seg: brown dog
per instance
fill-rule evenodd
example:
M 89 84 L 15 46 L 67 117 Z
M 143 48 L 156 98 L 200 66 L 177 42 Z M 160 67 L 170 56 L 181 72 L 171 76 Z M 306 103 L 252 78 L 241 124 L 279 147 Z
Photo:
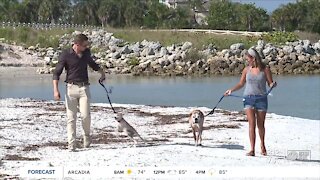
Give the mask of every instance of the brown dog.
M 201 145 L 202 137 L 203 126 L 204 120 L 204 114 L 199 110 L 194 110 L 190 113 L 189 118 L 189 123 L 192 129 L 193 135 L 195 142 L 195 146 Z

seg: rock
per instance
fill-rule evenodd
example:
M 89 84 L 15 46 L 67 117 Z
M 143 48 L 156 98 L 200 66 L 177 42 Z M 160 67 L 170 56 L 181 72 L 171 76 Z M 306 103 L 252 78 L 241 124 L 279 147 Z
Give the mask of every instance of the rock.
M 168 53 L 175 51 L 176 47 L 176 46 L 177 45 L 173 44 L 172 45 L 167 47 L 167 50 L 170 52 Z
M 139 52 L 140 52 L 140 51 L 143 46 L 139 44 L 141 43 L 138 42 L 134 44 L 129 47 L 129 48 L 133 50 L 133 52 L 136 52 L 134 53 Z
M 149 48 L 153 50 L 153 52 L 160 50 L 160 48 L 163 46 L 158 42 L 151 42 L 151 45 L 150 43 Z M 154 55 L 153 53 L 152 55 Z
M 127 67 L 126 67 L 122 69 L 120 73 L 123 74 L 127 74 L 131 73 L 131 68 Z
M 300 61 L 306 62 L 310 60 L 305 56 L 301 55 L 300 55 L 298 57 L 299 62 Z
M 36 47 L 35 46 L 32 46 L 28 47 L 28 50 L 32 50 L 32 51 L 36 50 Z
M 121 56 L 120 52 L 116 52 L 112 53 L 112 56 L 110 56 L 114 59 L 117 59 L 121 57 Z
M 49 57 L 45 57 L 44 60 L 47 65 L 51 62 L 51 58 Z
M 5 51 L 5 47 L 4 46 L 0 44 L 0 54 L 4 52 Z
M 302 45 L 298 45 L 294 47 L 295 51 L 300 54 L 300 53 L 304 52 L 304 49 Z
M 297 60 L 297 56 L 296 53 L 290 53 L 289 58 L 290 56 L 291 61 L 295 62 Z
M 230 46 L 230 50 L 232 51 L 243 50 L 244 48 L 244 44 L 242 43 L 235 43 L 237 44 L 233 44 Z
M 262 40 L 258 40 L 257 43 L 257 49 L 261 49 L 259 48 L 263 49 L 265 45 L 265 42 Z
M 190 42 L 186 42 L 182 45 L 181 50 L 184 51 L 185 51 L 191 48 L 192 47 L 192 43 Z
M 133 51 L 130 50 L 128 45 L 125 45 L 121 50 L 121 54 L 129 54 Z
M 165 47 L 161 47 L 159 55 L 162 57 L 163 56 L 169 54 L 167 48 Z
M 145 57 L 151 55 L 155 55 L 155 53 L 153 49 L 151 48 L 146 48 L 142 51 L 141 56 Z
M 81 31 L 75 31 L 71 34 L 74 36 L 82 33 Z
M 282 48 L 284 53 L 287 54 L 289 54 L 293 52 L 294 51 L 294 47 L 292 46 L 283 46 L 283 48 Z
M 242 51 L 243 49 L 244 51 L 244 44 L 242 43 L 235 43 L 237 44 L 233 44 L 230 46 L 230 50 L 232 53 L 233 54 L 237 56 L 240 56 Z M 227 56 L 230 56 L 230 52 L 229 55 Z

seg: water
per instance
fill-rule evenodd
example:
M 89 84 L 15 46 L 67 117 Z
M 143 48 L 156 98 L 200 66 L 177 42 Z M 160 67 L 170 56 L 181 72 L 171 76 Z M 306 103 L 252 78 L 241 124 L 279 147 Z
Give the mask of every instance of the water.
M 108 76 L 107 81 L 107 87 L 114 87 L 110 96 L 113 103 L 130 104 L 160 105 L 173 106 L 186 106 L 184 107 L 195 106 L 214 107 L 226 89 L 232 87 L 239 81 L 239 77 L 167 77 L 142 77 L 120 76 Z M 269 96 L 269 112 L 284 115 L 320 120 L 320 75 L 300 75 L 298 76 L 274 76 L 274 79 L 278 82 L 278 86 L 272 92 L 272 96 Z M 53 100 L 52 81 L 52 75 L 41 75 L 43 76 L 25 77 L 14 77 L 0 76 L 0 98 L 23 98 L 27 97 L 39 99 Z M 92 102 L 108 103 L 107 97 L 104 89 L 97 83 L 97 76 L 90 77 L 91 86 Z M 218 108 L 241 111 L 243 107 L 241 98 L 227 97 L 219 104 Z M 65 77 L 61 77 L 61 81 L 59 85 L 61 94 L 65 94 L 65 87 L 63 81 Z M 239 90 L 233 94 L 241 95 L 243 91 Z

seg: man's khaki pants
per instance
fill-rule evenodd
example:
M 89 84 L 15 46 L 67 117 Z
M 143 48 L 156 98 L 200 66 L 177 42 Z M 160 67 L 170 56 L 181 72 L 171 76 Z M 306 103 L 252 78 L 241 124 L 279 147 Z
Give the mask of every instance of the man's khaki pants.
M 76 127 L 77 113 L 79 109 L 82 121 L 82 126 L 84 131 L 84 143 L 86 143 L 85 140 L 90 141 L 90 126 L 91 122 L 90 111 L 90 94 L 89 85 L 83 86 L 76 85 L 72 84 L 67 84 L 65 100 L 66 100 L 67 121 L 67 125 L 68 141 L 69 149 L 75 149 L 76 147 Z

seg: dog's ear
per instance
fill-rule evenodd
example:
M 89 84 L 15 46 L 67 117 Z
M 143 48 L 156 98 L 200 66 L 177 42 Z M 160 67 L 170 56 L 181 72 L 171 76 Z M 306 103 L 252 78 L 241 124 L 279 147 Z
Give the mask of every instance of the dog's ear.
M 117 113 L 115 117 L 115 119 L 118 119 L 119 120 L 123 118 L 123 114 L 121 113 Z

